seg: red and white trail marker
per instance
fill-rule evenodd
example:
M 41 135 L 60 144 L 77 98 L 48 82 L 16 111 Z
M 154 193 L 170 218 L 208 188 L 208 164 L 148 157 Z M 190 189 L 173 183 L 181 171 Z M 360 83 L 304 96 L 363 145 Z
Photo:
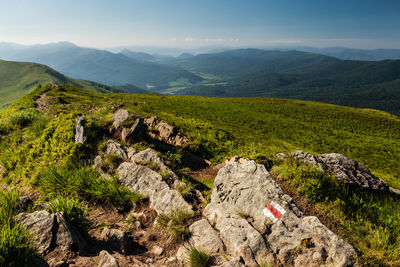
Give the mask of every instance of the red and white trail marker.
M 268 218 L 274 223 L 275 223 L 287 212 L 283 209 L 284 208 L 274 201 L 272 201 L 267 207 L 263 209 L 263 211 L 264 215 Z

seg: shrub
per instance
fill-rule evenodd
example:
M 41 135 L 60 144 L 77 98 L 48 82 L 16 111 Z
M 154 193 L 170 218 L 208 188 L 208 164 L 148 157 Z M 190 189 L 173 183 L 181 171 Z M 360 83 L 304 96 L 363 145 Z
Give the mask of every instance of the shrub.
M 87 232 L 90 225 L 89 221 L 86 217 L 85 210 L 78 200 L 76 200 L 58 195 L 57 198 L 49 202 L 48 210 L 53 213 L 59 212 L 63 212 L 66 220 L 77 227 L 78 230 L 85 236 L 87 236 Z
M 209 266 L 210 256 L 208 253 L 202 250 L 193 247 L 191 248 L 190 249 L 188 254 L 189 258 L 189 265 L 192 267 L 205 267 Z
M 168 214 L 162 213 L 158 215 L 157 220 L 159 225 L 166 233 L 170 237 L 173 242 L 181 242 L 187 239 L 190 233 L 187 223 L 194 215 L 193 213 L 178 209 L 174 209 Z
M 36 116 L 37 115 L 32 112 L 26 111 L 22 111 L 11 115 L 9 119 L 9 121 L 13 126 L 17 126 L 24 127 L 31 123 L 35 118 Z

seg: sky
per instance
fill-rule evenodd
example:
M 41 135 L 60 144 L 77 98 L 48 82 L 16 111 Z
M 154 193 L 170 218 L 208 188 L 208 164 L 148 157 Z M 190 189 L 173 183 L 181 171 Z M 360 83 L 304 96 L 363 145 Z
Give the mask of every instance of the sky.
M 184 0 L 0 0 L 0 42 L 10 42 L 24 44 L 32 44 L 67 41 L 83 46 L 102 48 L 137 45 L 187 48 L 206 46 L 236 46 L 240 47 L 283 46 L 293 45 L 323 47 L 338 46 L 369 49 L 378 48 L 400 48 L 400 0 L 394 0 Z

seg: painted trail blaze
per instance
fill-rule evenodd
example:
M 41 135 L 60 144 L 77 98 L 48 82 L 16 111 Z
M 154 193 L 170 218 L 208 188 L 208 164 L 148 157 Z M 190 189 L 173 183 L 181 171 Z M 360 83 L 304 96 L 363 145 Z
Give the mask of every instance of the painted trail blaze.
M 263 209 L 263 211 L 264 215 L 270 219 L 274 223 L 278 221 L 286 212 L 283 208 L 283 207 L 276 203 L 277 202 L 272 201 L 267 207 Z

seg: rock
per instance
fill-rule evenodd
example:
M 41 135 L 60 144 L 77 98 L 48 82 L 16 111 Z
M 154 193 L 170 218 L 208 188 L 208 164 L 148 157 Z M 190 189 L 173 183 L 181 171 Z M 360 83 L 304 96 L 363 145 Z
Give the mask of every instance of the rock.
M 242 158 L 238 156 L 235 156 L 230 159 L 225 161 L 224 163 L 225 165 L 231 163 L 238 162 L 244 164 L 248 162 L 249 162 L 249 160 L 244 158 Z
M 198 170 L 209 167 L 211 164 L 211 162 L 200 157 L 190 152 L 186 151 L 185 150 L 182 154 L 182 163 L 183 165 L 188 167 L 192 170 Z
M 132 147 L 128 147 L 127 150 L 127 155 L 128 159 L 130 159 L 134 156 L 133 155 L 137 153 L 137 150 L 136 149 Z
M 24 211 L 28 210 L 28 209 L 33 203 L 32 199 L 31 199 L 27 196 L 21 196 L 19 199 L 19 207 L 20 207 L 22 211 Z
M 108 227 L 105 227 L 102 232 L 101 235 L 102 239 L 109 244 L 115 249 L 120 251 L 125 254 L 128 244 L 128 240 L 127 233 L 121 230 L 117 229 L 112 229 Z
M 113 124 L 114 128 L 118 129 L 123 125 L 121 124 L 129 118 L 129 112 L 127 110 L 123 109 L 120 109 L 114 113 L 113 120 Z
M 155 150 L 149 148 L 147 149 L 142 151 L 138 153 L 137 153 L 130 157 L 130 160 L 134 162 L 139 164 L 143 162 L 151 162 L 157 165 L 158 169 L 160 170 L 164 170 L 169 171 L 170 169 L 166 166 L 164 162 Z
M 147 126 L 149 131 L 148 132 L 149 136 L 160 141 L 176 146 L 182 146 L 186 145 L 189 141 L 190 140 L 186 137 L 178 133 L 176 129 L 171 125 L 164 121 L 160 120 L 156 117 L 152 117 L 144 119 L 144 122 Z
M 50 213 L 46 211 L 37 211 L 32 213 L 21 213 L 17 215 L 17 219 L 27 228 L 34 234 L 35 240 L 38 245 L 38 251 L 42 254 L 47 254 L 53 249 L 52 244 L 53 235 L 56 230 L 56 219 L 55 215 Z
M 165 182 L 160 174 L 146 167 L 132 163 L 124 162 L 117 169 L 121 183 L 133 191 L 143 194 L 149 198 L 150 202 L 150 207 L 154 209 L 158 214 L 163 213 L 168 213 L 173 209 L 182 209 L 188 211 L 192 211 L 191 207 L 183 198 L 178 191 L 171 189 L 167 183 Z
M 119 265 L 116 259 L 109 253 L 105 250 L 101 250 L 99 254 L 99 262 L 98 267 L 119 267 Z
M 94 167 L 95 169 L 99 169 L 103 161 L 103 160 L 100 155 L 99 155 L 95 157 L 94 162 Z
M 144 119 L 142 118 L 137 118 L 135 122 L 131 127 L 132 128 L 123 128 L 122 132 L 121 133 L 121 140 L 125 142 L 132 142 L 137 141 L 143 138 L 143 136 L 146 130 L 146 126 L 144 123 Z
M 361 163 L 354 160 L 348 158 L 341 154 L 335 153 L 323 154 L 315 156 L 303 151 L 299 150 L 292 153 L 291 156 L 298 160 L 299 160 L 316 167 L 321 170 L 327 171 L 331 171 L 335 176 L 336 180 L 340 183 L 352 184 L 371 189 L 388 191 L 390 190 L 388 184 L 382 180 L 371 173 L 370 170 Z
M 220 267 L 243 267 L 246 266 L 241 263 L 242 262 L 237 261 L 231 262 L 233 261 L 230 261 L 226 262 L 220 265 L 217 266 Z
M 155 246 L 150 250 L 150 254 L 151 254 L 155 256 L 160 256 L 164 251 L 165 250 L 161 247 L 156 245 L 157 246 Z
M 36 242 L 38 243 L 38 248 L 39 252 L 45 255 L 54 249 L 54 247 L 59 247 L 64 250 L 78 251 L 82 252 L 86 246 L 86 242 L 76 229 L 64 219 L 63 213 L 52 214 L 46 211 L 36 211 L 32 213 L 22 213 L 18 214 L 17 219 L 34 234 Z
M 69 264 L 62 260 L 63 261 L 59 261 L 54 264 L 54 267 L 68 267 L 69 265 Z
M 120 144 L 112 140 L 108 140 L 107 143 L 106 151 L 106 155 L 111 154 L 116 154 L 121 159 L 126 159 L 127 157 L 126 153 L 125 152 L 122 148 Z
M 287 155 L 284 153 L 277 153 L 275 156 L 276 159 L 281 160 L 287 159 Z
M 218 253 L 223 251 L 223 244 L 219 236 L 218 232 L 213 229 L 206 218 L 201 220 L 197 221 L 191 225 L 190 225 L 189 229 L 191 234 L 188 243 L 193 247 L 204 250 L 211 254 L 212 253 Z
M 78 117 L 76 121 L 75 128 L 76 128 L 75 135 L 75 143 L 80 143 L 84 144 L 87 140 L 87 138 L 84 133 L 84 127 L 86 123 L 86 120 L 82 117 Z
M 284 193 L 271 177 L 263 165 L 257 164 L 253 161 L 242 163 L 236 162 L 226 164 L 219 172 L 215 180 L 210 203 L 206 207 L 203 213 L 212 225 L 219 231 L 221 239 L 226 247 L 226 252 L 234 258 L 242 257 L 246 266 L 258 266 L 266 259 L 278 261 L 269 263 L 287 266 L 294 266 L 298 262 L 305 266 L 312 266 L 316 264 L 320 266 L 351 266 L 356 265 L 356 253 L 353 247 L 328 229 L 314 216 L 304 217 L 288 195 Z M 274 223 L 263 214 L 263 209 L 272 202 L 277 203 L 286 211 L 281 218 Z M 301 245 L 302 254 L 296 253 Z M 320 257 L 317 255 L 322 251 L 326 254 Z

